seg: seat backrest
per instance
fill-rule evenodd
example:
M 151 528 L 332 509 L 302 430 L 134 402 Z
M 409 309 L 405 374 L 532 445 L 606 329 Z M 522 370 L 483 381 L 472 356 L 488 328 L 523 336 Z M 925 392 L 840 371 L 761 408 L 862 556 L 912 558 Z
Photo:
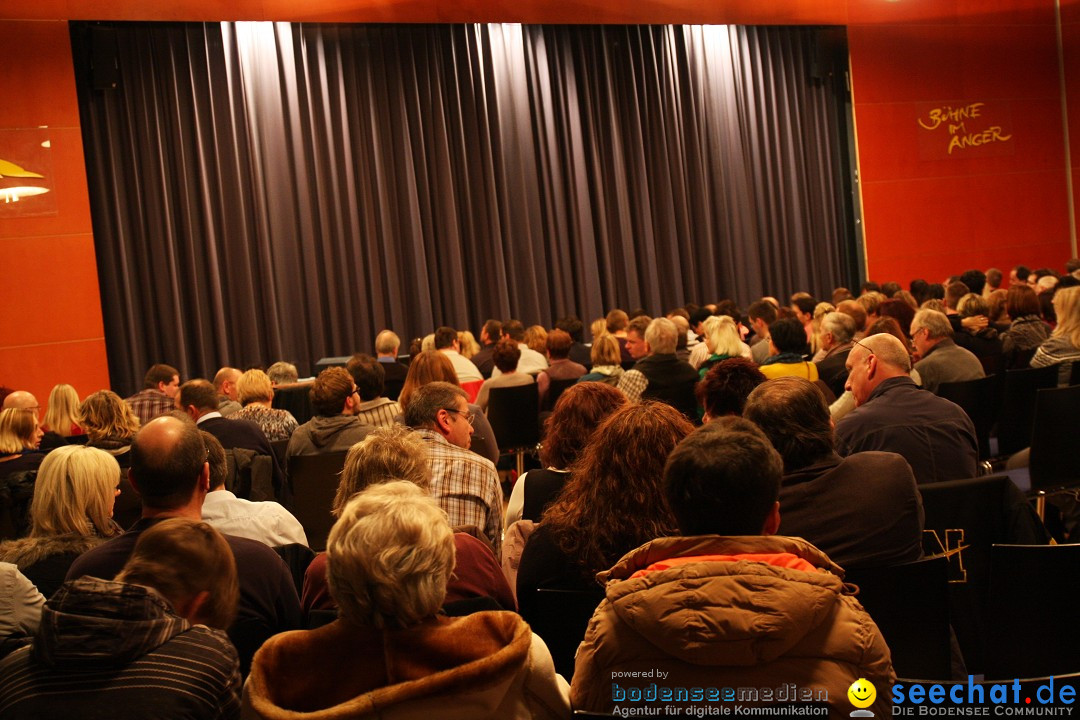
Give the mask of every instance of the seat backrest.
M 1032 490 L 1042 490 L 1080 484 L 1080 454 L 1074 444 L 1080 437 L 1080 385 L 1062 388 L 1042 389 L 1037 392 L 1029 466 Z
M 272 408 L 288 410 L 295 418 L 300 425 L 309 421 L 313 416 L 313 409 L 310 398 L 310 391 L 314 382 L 304 382 L 279 386 L 275 387 Z
M 539 407 L 538 388 L 534 382 L 526 385 L 492 388 L 489 393 L 487 418 L 493 430 L 498 446 L 502 452 L 520 448 L 533 448 L 539 441 Z
M 1069 385 L 1072 386 L 1080 385 L 1080 362 L 1073 362 L 1071 371 L 1070 376 Z
M 573 676 L 575 655 L 579 645 L 584 638 L 588 624 L 595 610 L 605 596 L 603 589 L 599 588 L 595 590 L 576 590 L 538 589 L 532 600 L 520 606 L 520 613 L 535 633 L 543 639 L 551 652 L 556 671 L 569 681 Z
M 1035 408 L 1036 391 L 1045 388 L 1052 388 L 1057 385 L 1058 371 L 1056 365 L 1040 368 L 1030 368 L 1006 371 L 1002 398 L 1002 403 L 999 415 L 998 432 L 999 452 L 1004 455 L 1012 454 L 1030 446 Z
M 980 460 L 987 460 L 991 455 L 989 439 L 991 430 L 997 422 L 1000 411 L 1005 378 L 1004 373 L 962 382 L 944 383 L 940 385 L 936 394 L 957 404 L 965 411 L 974 424 L 978 443 Z
M 552 410 L 558 399 L 565 390 L 572 386 L 577 382 L 577 378 L 552 380 L 548 388 L 541 410 Z
M 991 621 L 987 628 L 987 661 L 985 671 L 987 679 L 1056 675 L 1080 671 L 1080 624 L 1075 622 L 1075 605 L 1080 593 L 1080 545 L 1027 546 L 1023 545 L 995 545 L 991 551 L 991 588 L 989 610 Z
M 315 551 L 325 550 L 327 537 L 334 521 L 331 511 L 332 504 L 339 482 L 347 450 L 310 455 L 296 455 L 289 458 L 288 475 L 292 498 L 291 511 L 304 528 L 311 549 Z
M 897 674 L 906 677 L 923 677 L 933 679 L 947 679 L 951 677 L 950 625 L 946 558 L 940 556 L 894 566 L 853 570 L 847 573 L 845 581 L 859 586 L 858 599 L 876 623 L 891 651 L 893 664 Z

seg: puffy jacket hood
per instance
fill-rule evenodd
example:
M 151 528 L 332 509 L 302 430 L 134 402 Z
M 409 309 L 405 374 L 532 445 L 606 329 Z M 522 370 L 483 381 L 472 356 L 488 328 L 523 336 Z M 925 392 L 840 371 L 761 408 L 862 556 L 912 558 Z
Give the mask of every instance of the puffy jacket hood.
M 800 538 L 751 536 L 741 537 L 704 536 L 655 540 L 624 556 L 613 568 L 596 576 L 607 586 L 607 598 L 622 622 L 672 657 L 697 665 L 750 666 L 766 663 L 783 655 L 827 618 L 846 591 L 842 580 L 843 570 L 813 546 Z
M 61 670 L 76 670 L 81 667 L 123 667 L 153 650 L 191 627 L 190 623 L 174 614 L 169 603 L 152 589 L 142 586 L 84 577 L 66 583 L 46 602 L 32 652 L 34 660 Z

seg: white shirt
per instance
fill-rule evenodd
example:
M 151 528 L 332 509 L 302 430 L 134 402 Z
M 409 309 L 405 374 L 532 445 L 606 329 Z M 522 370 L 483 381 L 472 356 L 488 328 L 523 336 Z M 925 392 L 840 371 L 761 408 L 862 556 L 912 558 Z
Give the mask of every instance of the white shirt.
M 535 375 L 549 367 L 546 357 L 537 351 L 533 350 L 523 343 L 518 343 L 521 353 L 516 370 L 525 374 Z M 493 369 L 491 377 L 493 379 L 499 377 L 502 373 L 497 367 Z
M 255 502 L 236 497 L 231 491 L 217 490 L 207 493 L 202 509 L 202 519 L 223 534 L 252 539 L 273 547 L 294 543 L 308 545 L 306 535 L 300 522 L 280 504 L 271 501 Z
M 440 352 L 444 353 L 451 362 L 457 375 L 459 383 L 464 383 L 480 381 L 484 379 L 482 375 L 474 363 L 470 360 L 451 348 L 444 348 Z
M 29 579 L 24 576 L 14 564 L 3 562 L 0 566 L 0 637 L 7 637 L 17 632 L 32 637 L 38 628 L 42 608 L 46 600 Z

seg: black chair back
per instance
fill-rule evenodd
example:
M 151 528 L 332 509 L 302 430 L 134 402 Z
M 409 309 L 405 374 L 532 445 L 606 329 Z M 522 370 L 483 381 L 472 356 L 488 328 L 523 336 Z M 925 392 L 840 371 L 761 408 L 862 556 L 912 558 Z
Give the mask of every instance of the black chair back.
M 936 394 L 959 405 L 968 415 L 975 427 L 980 460 L 986 460 L 991 457 L 990 442 L 991 429 L 997 423 L 1000 410 L 1005 379 L 1003 373 L 973 380 L 941 384 Z
M 539 589 L 533 597 L 522 596 L 519 611 L 535 633 L 543 639 L 551 653 L 556 671 L 569 681 L 574 673 L 574 660 L 577 649 L 584 637 L 589 622 L 595 610 L 605 596 L 603 589 L 598 586 L 596 590 L 573 590 Z
M 1052 388 L 1057 385 L 1058 369 L 1055 365 L 1041 368 L 1031 368 L 1006 371 L 1002 403 L 999 415 L 998 430 L 998 452 L 1002 455 L 1010 455 L 1030 446 L 1031 442 L 1036 396 L 1037 389 Z
M 298 543 L 292 543 L 272 548 L 287 565 L 297 591 L 298 597 L 302 595 L 304 578 L 308 567 L 317 554 L 308 547 Z
M 556 402 L 563 392 L 577 382 L 576 378 L 566 379 L 552 380 L 548 388 L 541 410 L 549 411 L 553 409 Z
M 274 396 L 272 402 L 272 408 L 288 410 L 295 418 L 299 424 L 303 424 L 310 420 L 314 414 L 310 398 L 310 391 L 314 382 L 305 382 L 286 385 L 280 385 L 274 388 Z
M 858 599 L 876 623 L 891 651 L 893 666 L 899 676 L 938 679 L 951 678 L 951 662 L 947 562 L 944 557 L 933 557 L 914 562 L 888 567 L 853 570 L 847 573 L 845 581 L 859 586 Z
M 1069 386 L 1073 386 L 1080 385 L 1080 362 L 1073 362 L 1071 371 L 1070 376 Z
M 987 659 L 985 674 L 987 679 L 1001 679 L 1042 675 L 1057 675 L 1080 671 L 1080 625 L 1074 621 L 1076 601 L 1080 594 L 1080 545 L 1027 546 L 1021 545 L 994 545 L 991 551 L 990 621 L 987 628 Z
M 490 389 L 487 418 L 493 430 L 498 446 L 502 452 L 510 452 L 514 450 L 535 448 L 540 439 L 538 418 L 539 412 L 538 388 L 534 382 L 527 385 L 494 388 Z
M 1080 386 L 1045 389 L 1037 391 L 1029 467 L 1032 490 L 1046 490 L 1080 484 L 1080 454 L 1074 444 L 1080 439 Z
M 331 512 L 332 504 L 339 482 L 347 451 L 337 451 L 322 454 L 292 456 L 289 461 L 288 474 L 292 498 L 292 512 L 304 528 L 310 548 L 315 551 L 325 550 L 329 532 L 334 522 Z

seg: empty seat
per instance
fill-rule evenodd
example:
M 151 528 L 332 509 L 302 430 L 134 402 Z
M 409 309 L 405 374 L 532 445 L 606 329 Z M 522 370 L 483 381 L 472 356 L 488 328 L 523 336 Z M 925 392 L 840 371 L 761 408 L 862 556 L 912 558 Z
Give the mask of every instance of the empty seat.
M 524 471 L 524 453 L 535 449 L 540 440 L 538 388 L 535 383 L 519 386 L 492 388 L 489 393 L 487 416 L 501 452 L 516 454 L 518 476 Z
M 292 501 L 292 513 L 303 526 L 311 549 L 317 551 L 325 550 L 327 537 L 334 522 L 331 510 L 347 451 L 337 451 L 323 454 L 292 456 L 289 461 L 288 475 Z
M 1031 368 L 1006 371 L 1002 396 L 1002 401 L 998 425 L 998 453 L 1002 455 L 1010 455 L 1030 446 L 1034 416 L 1036 393 L 1038 389 L 1053 388 L 1057 385 L 1058 369 L 1055 365 L 1041 368 Z
M 1005 378 L 1004 373 L 962 382 L 944 383 L 939 386 L 937 394 L 959 405 L 968 415 L 975 427 L 980 460 L 988 460 L 992 455 L 990 447 L 990 434 L 999 417 Z

